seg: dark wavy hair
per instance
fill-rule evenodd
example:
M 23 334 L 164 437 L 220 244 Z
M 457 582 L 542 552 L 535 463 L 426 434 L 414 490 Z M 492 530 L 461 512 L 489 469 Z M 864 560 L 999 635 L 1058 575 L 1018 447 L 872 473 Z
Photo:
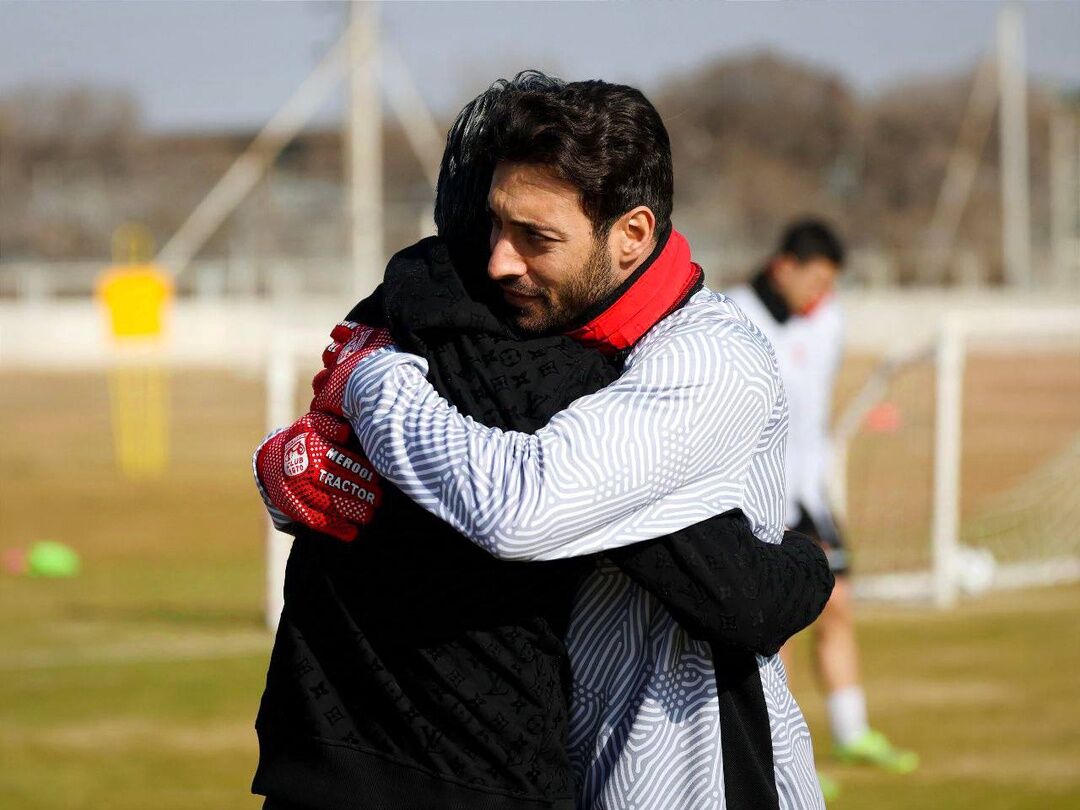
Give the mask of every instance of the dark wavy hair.
M 486 252 L 491 225 L 487 207 L 487 197 L 496 161 L 489 144 L 497 102 L 510 93 L 542 93 L 564 89 L 566 82 L 534 70 L 518 72 L 512 79 L 500 79 L 463 107 L 449 130 L 437 184 L 434 217 L 439 236 L 453 246 L 471 252 Z
M 607 232 L 622 215 L 638 205 L 648 206 L 656 216 L 658 233 L 666 230 L 670 223 L 673 195 L 673 174 L 669 136 L 658 112 L 638 89 L 596 80 L 561 84 L 549 81 L 539 88 L 522 87 L 495 97 L 489 140 L 491 165 L 503 161 L 545 165 L 580 191 L 582 207 L 598 236 Z
M 845 259 L 845 248 L 838 236 L 824 221 L 808 218 L 793 222 L 785 229 L 776 252 L 793 256 L 801 264 L 816 258 L 823 258 L 833 263 L 838 269 L 843 267 Z

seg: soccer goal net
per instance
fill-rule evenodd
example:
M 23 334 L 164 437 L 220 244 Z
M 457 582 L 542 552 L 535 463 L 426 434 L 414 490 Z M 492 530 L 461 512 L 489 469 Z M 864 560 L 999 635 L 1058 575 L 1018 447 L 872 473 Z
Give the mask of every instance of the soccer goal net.
M 1080 580 L 1080 534 L 1074 529 L 1080 514 L 1080 308 L 961 311 L 946 314 L 933 341 L 901 356 L 882 358 L 849 357 L 840 393 L 842 407 L 834 429 L 834 496 L 854 551 L 857 592 L 863 597 L 887 599 L 930 599 L 946 607 L 964 593 Z

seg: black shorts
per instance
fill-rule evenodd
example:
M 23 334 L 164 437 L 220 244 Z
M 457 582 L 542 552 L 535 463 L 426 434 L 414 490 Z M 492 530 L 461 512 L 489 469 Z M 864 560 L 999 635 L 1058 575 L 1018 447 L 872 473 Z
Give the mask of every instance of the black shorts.
M 800 516 L 797 524 L 791 528 L 795 531 L 811 537 L 820 544 L 826 555 L 830 569 L 836 576 L 849 574 L 851 569 L 851 561 L 842 536 L 834 521 L 827 515 L 822 519 L 815 521 L 808 510 L 801 504 L 797 504 Z

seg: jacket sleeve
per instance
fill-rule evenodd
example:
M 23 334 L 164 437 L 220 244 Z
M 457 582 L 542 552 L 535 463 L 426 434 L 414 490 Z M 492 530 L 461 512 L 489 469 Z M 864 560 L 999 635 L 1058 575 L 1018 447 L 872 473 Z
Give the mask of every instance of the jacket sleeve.
M 789 531 L 778 545 L 758 540 L 742 511 L 734 509 L 665 537 L 609 551 L 606 556 L 641 586 L 658 598 L 685 630 L 693 636 L 718 646 L 749 651 L 768 656 L 776 653 L 787 639 L 813 622 L 824 607 L 835 583 L 823 551 L 812 539 Z

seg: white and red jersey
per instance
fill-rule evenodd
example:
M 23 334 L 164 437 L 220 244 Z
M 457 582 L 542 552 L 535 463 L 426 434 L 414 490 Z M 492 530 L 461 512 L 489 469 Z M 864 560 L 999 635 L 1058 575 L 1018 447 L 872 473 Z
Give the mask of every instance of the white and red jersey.
M 805 507 L 816 526 L 831 526 L 833 522 L 826 495 L 826 485 L 830 460 L 829 428 L 833 391 L 843 351 L 843 325 L 841 308 L 835 295 L 831 295 L 806 315 L 790 314 L 777 297 L 771 296 L 761 280 L 733 288 L 726 293 L 761 330 L 773 345 L 789 403 L 789 425 L 785 472 L 786 525 L 795 526 L 800 522 Z

